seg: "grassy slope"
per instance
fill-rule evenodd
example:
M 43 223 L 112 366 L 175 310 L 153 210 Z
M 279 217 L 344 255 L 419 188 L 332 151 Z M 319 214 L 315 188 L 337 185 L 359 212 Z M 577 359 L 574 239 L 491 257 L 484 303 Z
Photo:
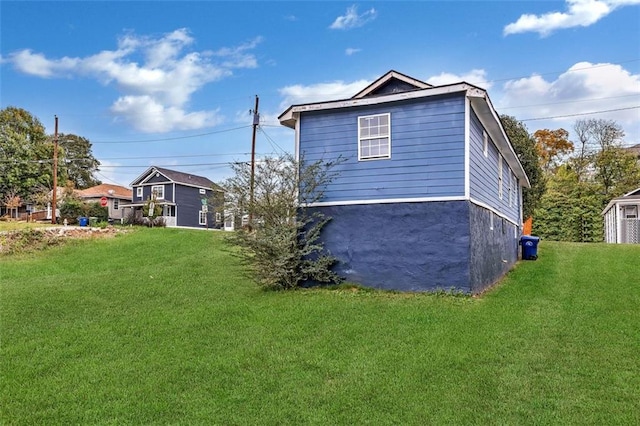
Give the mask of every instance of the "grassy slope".
M 0 308 L 1 346 L 0 421 L 7 424 L 129 423 L 238 424 L 422 424 L 427 423 L 504 424 L 545 423 L 636 424 L 640 422 L 640 327 L 640 276 L 637 269 L 640 247 L 551 243 L 541 242 L 538 261 L 521 263 L 500 286 L 480 299 L 367 292 L 314 290 L 283 293 L 261 292 L 246 278 L 217 233 L 155 228 L 112 239 L 78 243 L 33 256 L 0 259 Z

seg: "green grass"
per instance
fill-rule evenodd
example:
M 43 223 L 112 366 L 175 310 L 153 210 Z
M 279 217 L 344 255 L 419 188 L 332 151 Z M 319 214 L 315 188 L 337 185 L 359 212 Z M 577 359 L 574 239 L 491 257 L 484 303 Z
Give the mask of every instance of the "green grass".
M 83 241 L 33 254 L 0 258 L 0 316 L 1 338 L 0 423 L 5 424 L 395 424 L 640 424 L 640 247 L 541 242 L 538 261 L 521 263 L 499 286 L 480 298 L 380 292 L 353 289 L 262 292 L 246 276 L 219 233 L 169 229 L 142 229 L 113 239 Z

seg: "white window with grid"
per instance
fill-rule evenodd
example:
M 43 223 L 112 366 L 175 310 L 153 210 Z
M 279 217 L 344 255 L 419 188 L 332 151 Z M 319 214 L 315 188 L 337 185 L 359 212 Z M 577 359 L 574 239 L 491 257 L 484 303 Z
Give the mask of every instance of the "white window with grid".
M 387 159 L 391 157 L 390 120 L 390 113 L 358 117 L 358 147 L 359 151 L 358 156 L 359 160 L 383 159 Z
M 143 196 L 143 187 L 137 187 L 136 190 L 136 194 L 137 198 L 142 198 Z
M 206 225 L 207 217 L 207 213 L 206 211 L 200 210 L 199 213 L 199 224 L 202 225 Z
M 151 189 L 151 193 L 157 197 L 155 198 L 159 200 L 164 199 L 164 185 L 153 185 Z

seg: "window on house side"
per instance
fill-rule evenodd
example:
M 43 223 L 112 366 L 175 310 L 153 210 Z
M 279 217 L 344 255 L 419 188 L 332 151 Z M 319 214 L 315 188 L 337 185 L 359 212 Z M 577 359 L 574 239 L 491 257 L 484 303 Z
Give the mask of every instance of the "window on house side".
M 162 185 L 154 185 L 151 190 L 152 194 L 156 195 L 156 199 L 164 199 L 164 186 Z
M 359 160 L 378 159 L 385 159 L 391 157 L 390 137 L 390 113 L 384 114 L 358 117 L 358 138 Z
M 488 136 L 486 132 L 486 131 L 483 130 L 483 153 L 485 157 L 488 157 Z
M 199 224 L 202 225 L 206 225 L 206 217 L 207 215 L 205 211 L 200 210 L 199 213 Z
M 140 198 L 143 196 L 143 187 L 137 187 L 136 190 L 136 195 L 139 199 Z
M 206 190 L 204 189 L 199 189 L 199 194 L 206 194 Z
M 500 199 L 503 199 L 503 165 L 502 156 L 499 152 L 498 155 L 498 194 Z
M 113 202 L 113 208 L 114 210 L 118 210 L 119 208 L 119 201 L 118 199 L 114 199 Z

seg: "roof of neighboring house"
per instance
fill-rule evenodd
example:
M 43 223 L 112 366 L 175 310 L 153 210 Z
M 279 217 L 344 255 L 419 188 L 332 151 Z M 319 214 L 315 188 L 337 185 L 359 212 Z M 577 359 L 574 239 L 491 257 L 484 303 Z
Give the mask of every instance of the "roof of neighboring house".
M 628 201 L 632 203 L 636 201 L 640 202 L 640 187 L 633 190 L 619 197 L 611 199 L 607 205 L 602 212 L 603 215 L 609 210 L 616 204 L 620 202 Z
M 530 187 L 530 182 L 501 123 L 500 119 L 489 98 L 487 91 L 481 88 L 463 81 L 458 83 L 437 86 L 433 86 L 395 71 L 391 70 L 368 86 L 350 99 L 336 100 L 306 104 L 292 105 L 278 117 L 280 124 L 295 130 L 300 113 L 370 105 L 436 96 L 454 93 L 464 93 L 482 124 L 487 130 L 497 147 L 524 187 Z M 398 89 L 389 92 L 384 89 L 394 83 Z
M 102 197 L 123 199 L 132 200 L 132 190 L 118 185 L 108 184 L 101 184 L 96 186 L 82 190 L 77 190 L 76 194 L 82 198 L 95 198 Z
M 155 166 L 149 168 L 131 183 L 131 186 L 142 184 L 151 175 L 157 172 L 165 176 L 169 180 L 173 182 L 189 186 L 192 186 L 209 189 L 217 189 L 222 190 L 222 188 L 206 177 L 196 175 L 177 171 Z

